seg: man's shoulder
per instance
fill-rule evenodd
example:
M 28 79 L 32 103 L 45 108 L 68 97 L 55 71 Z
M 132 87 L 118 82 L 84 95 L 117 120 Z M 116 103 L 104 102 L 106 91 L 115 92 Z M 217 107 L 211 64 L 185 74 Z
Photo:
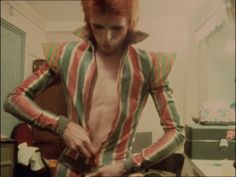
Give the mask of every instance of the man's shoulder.
M 90 45 L 85 41 L 68 41 L 64 42 L 52 42 L 42 43 L 42 46 L 44 53 L 48 51 L 56 50 L 58 48 L 59 50 L 59 47 L 62 51 L 63 49 L 65 50 L 69 48 L 73 48 L 73 46 L 86 45 L 84 46 Z
M 157 51 L 149 50 L 144 49 L 133 46 L 132 47 L 135 52 L 136 50 L 136 52 L 141 59 L 156 60 L 164 59 L 168 60 L 170 58 L 174 59 L 176 58 L 176 54 L 177 53 L 173 52 Z
M 65 52 L 71 52 L 75 50 L 85 51 L 89 48 L 90 44 L 88 42 L 84 41 L 70 41 L 66 43 L 64 49 Z
M 87 42 L 83 41 L 70 41 L 68 42 L 52 42 L 44 43 L 42 44 L 43 52 L 47 62 L 52 69 L 57 72 L 58 72 L 60 63 L 62 63 L 62 60 L 66 59 L 67 61 L 71 57 L 73 52 L 78 50 L 81 52 L 85 52 L 89 48 L 89 44 Z
M 130 50 L 136 51 L 134 52 L 138 55 L 139 59 L 144 60 L 152 60 L 152 55 L 156 55 L 158 53 L 153 51 L 152 51 L 137 47 L 132 45 L 130 48 L 132 49 Z

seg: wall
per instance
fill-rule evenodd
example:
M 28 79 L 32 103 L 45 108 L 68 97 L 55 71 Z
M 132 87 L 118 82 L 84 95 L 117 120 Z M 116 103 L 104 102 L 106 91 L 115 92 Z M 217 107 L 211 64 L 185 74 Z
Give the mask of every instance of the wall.
M 12 24 L 19 28 L 25 32 L 26 32 L 26 41 L 25 56 L 24 77 L 25 79 L 32 71 L 32 61 L 36 58 L 42 58 L 43 54 L 41 48 L 41 43 L 45 42 L 46 40 L 46 32 L 43 27 L 44 23 L 43 23 L 42 19 L 37 18 L 39 19 L 34 19 L 31 17 L 36 15 L 27 7 L 20 3 L 20 1 L 16 2 L 8 1 L 1 1 L 1 18 L 2 18 Z

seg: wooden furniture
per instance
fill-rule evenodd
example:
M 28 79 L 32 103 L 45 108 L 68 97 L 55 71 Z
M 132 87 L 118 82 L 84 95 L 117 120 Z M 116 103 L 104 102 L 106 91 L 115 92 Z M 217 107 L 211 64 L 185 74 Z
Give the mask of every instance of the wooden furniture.
M 15 173 L 15 169 L 17 160 L 17 158 L 16 141 L 11 139 L 1 139 L 0 152 L 1 150 L 1 177 L 14 177 Z
M 50 86 L 39 94 L 34 100 L 40 107 L 44 109 L 54 113 L 58 115 L 62 115 L 66 117 L 66 108 L 67 108 L 64 96 L 63 88 L 60 82 L 60 77 L 58 76 Z M 32 133 L 33 145 L 37 147 L 42 151 L 44 156 L 48 159 L 58 159 L 58 158 L 62 151 L 65 147 L 65 145 L 61 138 L 59 136 L 47 131 L 40 129 L 36 127 L 32 127 Z M 46 62 L 46 60 L 42 59 L 37 59 L 33 61 L 33 72 L 37 70 L 40 66 Z

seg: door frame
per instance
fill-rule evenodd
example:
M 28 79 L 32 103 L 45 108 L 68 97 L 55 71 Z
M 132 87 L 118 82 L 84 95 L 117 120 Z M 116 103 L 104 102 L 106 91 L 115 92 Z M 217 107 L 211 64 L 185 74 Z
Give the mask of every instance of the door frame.
M 21 36 L 22 40 L 22 55 L 20 56 L 21 62 L 21 69 L 22 73 L 21 71 L 20 82 L 22 82 L 23 81 L 24 73 L 25 56 L 25 50 L 26 36 L 26 32 L 25 32 L 19 28 L 12 24 L 2 18 L 1 19 L 1 27 L 4 27 L 20 36 Z
M 18 58 L 17 56 L 17 60 L 21 60 L 18 62 L 20 63 L 18 67 L 19 67 L 20 72 L 19 77 L 17 81 L 19 83 L 14 83 L 17 84 L 13 87 L 15 87 L 20 84 L 23 80 L 24 79 L 24 75 L 25 53 L 25 52 L 26 32 L 25 32 L 14 25 L 10 23 L 2 18 L 0 18 L 1 20 L 1 33 L 3 29 L 4 28 L 20 37 L 19 45 L 20 44 L 22 45 L 18 47 L 21 49 L 19 56 Z M 13 121 L 15 122 L 9 122 L 8 126 L 9 130 L 5 129 L 0 132 L 9 137 L 11 136 L 11 133 L 14 127 L 17 123 L 17 121 Z M 1 115 L 4 114 L 3 104 L 2 99 L 0 104 L 1 108 Z M 1 73 L 1 79 L 6 78 L 6 76 L 10 71 L 8 73 L 8 71 L 5 73 Z M 0 119 L 1 124 L 3 124 L 4 123 L 2 117 Z M 2 93 L 2 82 L 0 82 L 1 91 Z M 15 88 L 6 88 L 12 90 Z M 1 65 L 3 60 L 1 57 Z M 18 124 L 20 121 L 21 120 L 18 120 Z M 1 39 L 1 43 L 3 42 Z M 1 46 L 3 45 L 2 43 Z M 1 52 L 3 52 L 2 50 Z M 16 118 L 15 120 L 17 120 Z

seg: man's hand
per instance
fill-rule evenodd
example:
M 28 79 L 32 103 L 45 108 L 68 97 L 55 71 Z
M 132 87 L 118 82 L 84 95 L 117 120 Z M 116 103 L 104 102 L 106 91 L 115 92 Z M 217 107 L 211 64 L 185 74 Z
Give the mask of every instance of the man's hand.
M 80 126 L 77 124 L 73 122 L 70 122 L 67 126 L 62 137 L 66 145 L 73 150 L 77 152 L 81 152 L 85 157 L 89 159 L 93 157 L 96 154 L 95 149 L 92 144 L 89 137 L 87 132 Z
M 113 176 L 117 177 L 119 176 L 123 176 L 125 172 L 125 168 L 123 163 L 121 161 L 120 163 L 109 165 L 99 168 L 96 172 L 86 175 L 86 177 L 103 177 L 107 176 L 111 177 Z

